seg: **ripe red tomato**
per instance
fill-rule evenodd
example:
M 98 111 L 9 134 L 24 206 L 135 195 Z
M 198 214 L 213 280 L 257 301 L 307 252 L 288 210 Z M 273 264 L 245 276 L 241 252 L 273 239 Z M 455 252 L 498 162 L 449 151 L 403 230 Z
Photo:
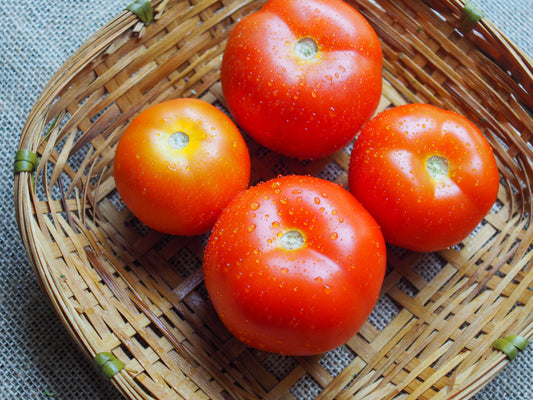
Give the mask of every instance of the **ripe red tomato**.
M 216 223 L 206 248 L 203 267 L 206 287 L 215 308 L 222 321 L 235 336 L 249 346 L 271 352 L 294 355 L 308 355 L 321 353 L 342 345 L 355 334 L 366 320 L 375 304 L 384 278 L 386 259 L 386 248 L 379 226 L 369 214 L 347 190 L 329 181 L 313 177 L 292 175 L 271 180 L 253 187 L 237 195 L 223 212 Z
M 118 143 L 114 163 L 114 177 L 117 189 L 127 207 L 144 223 L 155 230 L 176 235 L 197 235 L 209 230 L 223 209 L 236 193 L 247 188 L 250 175 L 250 159 L 247 147 L 239 131 L 231 119 L 213 105 L 199 99 L 183 98 L 160 103 L 143 111 L 131 122 Z
M 468 236 L 482 220 L 496 200 L 499 184 L 499 174 L 491 146 L 477 127 L 461 115 L 425 104 L 412 104 L 389 109 L 367 123 L 356 140 L 352 153 L 349 171 L 349 189 L 380 224 L 387 242 L 409 249 L 422 252 L 442 250 L 458 243 Z
M 288 156 L 306 159 L 322 157 L 342 148 L 352 140 L 364 122 L 373 116 L 380 100 L 382 85 L 382 51 L 378 37 L 366 19 L 356 10 L 340 0 L 270 0 L 257 12 L 246 17 L 238 23 L 230 35 L 223 57 L 221 68 L 221 83 L 227 105 L 235 120 L 248 134 L 262 145 Z

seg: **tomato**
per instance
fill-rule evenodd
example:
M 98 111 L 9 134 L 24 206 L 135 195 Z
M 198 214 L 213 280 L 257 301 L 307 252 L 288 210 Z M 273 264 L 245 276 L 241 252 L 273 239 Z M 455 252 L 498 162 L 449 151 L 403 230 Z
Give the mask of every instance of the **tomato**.
M 364 122 L 373 116 L 380 100 L 382 85 L 382 51 L 378 37 L 366 19 L 356 10 L 340 0 L 270 0 L 257 12 L 250 14 L 238 23 L 230 35 L 224 53 L 221 68 L 221 84 L 228 108 L 238 125 L 255 140 L 266 147 L 289 156 L 304 159 L 311 159 L 325 156 L 343 147 L 352 140 Z
M 318 354 L 342 345 L 356 333 L 368 317 L 377 300 L 384 276 L 386 260 L 386 249 L 379 225 L 348 191 L 334 183 L 316 177 L 290 175 L 265 182 L 240 193 L 233 199 L 217 221 L 206 247 L 203 266 L 206 287 L 216 311 L 227 328 L 246 345 L 266 351 L 294 355 Z
M 354 144 L 349 169 L 349 189 L 381 225 L 386 241 L 392 244 L 420 252 L 438 251 L 459 243 L 472 232 L 491 208 L 496 199 L 499 185 L 499 176 L 496 162 L 491 146 L 477 127 L 464 117 L 456 113 L 425 104 L 412 104 L 393 108 L 383 112 L 366 124 Z
M 129 125 L 118 143 L 114 163 L 114 177 L 117 189 L 125 204 L 139 220 L 155 230 L 176 235 L 196 235 L 209 231 L 223 209 L 236 193 L 248 187 L 250 174 L 250 156 L 245 142 L 236 126 L 229 117 L 213 105 L 198 99 L 185 98 L 172 100 L 155 105 L 141 112 Z

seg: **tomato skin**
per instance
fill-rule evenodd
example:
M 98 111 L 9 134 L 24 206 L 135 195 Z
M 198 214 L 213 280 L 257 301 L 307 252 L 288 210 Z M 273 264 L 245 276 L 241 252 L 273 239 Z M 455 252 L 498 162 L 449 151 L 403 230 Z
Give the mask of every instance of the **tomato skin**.
M 356 333 L 368 317 L 378 298 L 385 272 L 386 248 L 379 226 L 350 193 L 338 185 L 319 178 L 291 175 L 267 181 L 242 192 L 235 197 L 218 219 L 206 247 L 203 266 L 206 286 L 212 302 L 223 323 L 236 337 L 249 346 L 266 351 L 294 355 L 308 355 L 321 353 L 342 345 Z M 302 233 L 305 243 L 301 248 L 289 249 L 282 247 L 283 235 L 287 231 Z
M 373 115 L 379 103 L 382 87 L 382 51 L 378 37 L 366 19 L 353 8 L 340 0 L 269 0 L 261 10 L 246 17 L 237 24 L 230 36 L 225 50 L 221 67 L 221 84 L 228 108 L 235 120 L 248 134 L 262 145 L 288 156 L 303 159 L 311 159 L 325 156 L 343 147 L 351 141 L 363 123 Z M 312 38 L 318 46 L 318 54 L 314 59 L 304 61 L 295 54 L 294 45 L 300 38 Z
M 490 210 L 496 199 L 499 186 L 499 173 L 491 146 L 477 127 L 461 115 L 426 104 L 411 104 L 386 110 L 367 123 L 356 140 L 351 156 L 349 171 L 349 189 L 381 225 L 386 242 L 420 252 L 438 251 L 459 243 L 472 232 Z M 435 178 L 430 175 L 426 166 L 427 160 L 436 155 L 447 160 L 448 173 Z
M 248 187 L 250 174 L 250 158 L 246 144 L 235 124 L 220 110 L 205 101 L 191 98 L 183 98 L 168 101 L 155 105 L 141 112 L 129 125 L 117 145 L 114 163 L 114 176 L 117 189 L 127 207 L 144 223 L 155 230 L 170 234 L 191 236 L 207 232 L 211 228 L 223 209 L 236 193 Z M 168 141 L 174 132 L 182 132 L 189 136 L 189 143 L 182 149 L 171 148 Z

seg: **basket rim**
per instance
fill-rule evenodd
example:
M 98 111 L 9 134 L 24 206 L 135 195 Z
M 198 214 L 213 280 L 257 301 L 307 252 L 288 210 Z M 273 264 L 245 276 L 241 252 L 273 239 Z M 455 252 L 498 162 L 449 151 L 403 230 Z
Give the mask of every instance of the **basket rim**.
M 18 149 L 36 153 L 39 146 L 42 132 L 51 119 L 47 112 L 55 100 L 79 72 L 89 67 L 92 61 L 120 39 L 124 33 L 132 31 L 138 23 L 137 17 L 125 10 L 92 35 L 62 66 L 51 78 L 32 108 L 22 131 Z M 36 212 L 32 204 L 37 200 L 31 190 L 32 180 L 32 171 L 25 171 L 15 175 L 14 186 L 16 219 L 25 250 L 43 291 L 57 313 L 61 318 L 70 335 L 87 357 L 92 358 L 97 352 L 84 337 L 81 327 L 76 325 L 70 315 L 76 310 L 67 308 L 58 301 L 62 298 L 61 288 L 57 287 L 57 280 L 51 276 L 51 266 L 47 264 L 46 256 L 49 250 L 39 247 L 38 241 L 43 234 L 38 226 L 43 223 L 35 220 Z M 516 94 L 521 102 L 529 107 L 529 112 L 533 111 L 533 97 L 527 95 L 533 93 L 533 59 L 515 44 L 488 20 L 484 17 L 469 34 L 474 46 L 490 57 L 496 56 L 493 60 L 502 70 L 509 71 L 509 76 L 522 87 L 523 92 Z M 465 386 L 460 393 L 454 393 L 457 397 L 466 398 L 476 393 L 508 363 L 504 354 L 491 359 L 492 364 L 483 371 L 485 378 L 479 373 L 479 381 L 474 384 Z M 466 2 L 460 0 L 432 0 L 420 2 L 435 8 L 443 7 L 460 16 Z M 134 392 L 129 378 L 124 374 L 119 374 L 112 380 L 116 387 L 125 395 L 134 398 L 141 398 L 139 394 Z M 533 337 L 533 322 L 524 326 L 520 334 L 527 338 Z M 165 0 L 154 1 L 154 6 L 166 4 Z M 242 6 L 252 2 L 244 1 Z M 529 159 L 530 168 L 533 159 Z M 533 270 L 527 274 L 533 276 Z

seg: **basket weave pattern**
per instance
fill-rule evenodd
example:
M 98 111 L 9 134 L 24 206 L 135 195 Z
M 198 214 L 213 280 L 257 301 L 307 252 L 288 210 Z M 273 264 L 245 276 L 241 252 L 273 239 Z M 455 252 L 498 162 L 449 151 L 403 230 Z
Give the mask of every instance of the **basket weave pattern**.
M 145 28 L 131 12 L 122 13 L 93 36 L 53 77 L 28 117 L 19 146 L 40 155 L 37 171 L 19 173 L 15 179 L 15 202 L 21 237 L 43 289 L 81 349 L 91 358 L 101 352 L 111 352 L 127 366 L 112 381 L 130 399 L 228 399 L 306 399 L 311 398 L 418 399 L 469 398 L 508 362 L 503 354 L 490 347 L 497 338 L 514 333 L 529 338 L 533 335 L 532 206 L 533 164 L 533 72 L 531 59 L 484 20 L 474 26 L 464 17 L 463 3 L 457 0 L 430 1 L 406 0 L 348 1 L 370 21 L 381 39 L 384 54 L 383 93 L 379 109 L 412 102 L 426 102 L 464 114 L 483 131 L 494 148 L 502 178 L 497 202 L 478 229 L 460 245 L 437 253 L 421 254 L 388 247 L 388 269 L 378 306 L 360 332 L 341 348 L 316 357 L 284 357 L 247 348 L 223 328 L 211 305 L 204 287 L 201 266 L 207 235 L 189 238 L 164 235 L 144 227 L 121 202 L 112 179 L 112 162 L 117 141 L 131 119 L 146 107 L 170 98 L 197 96 L 225 110 L 219 79 L 220 61 L 229 32 L 239 19 L 260 7 L 265 1 L 168 0 L 154 2 L 156 21 Z M 312 174 L 346 185 L 350 146 L 318 162 L 301 162 L 272 153 L 246 137 L 252 158 L 252 184 L 280 174 Z

